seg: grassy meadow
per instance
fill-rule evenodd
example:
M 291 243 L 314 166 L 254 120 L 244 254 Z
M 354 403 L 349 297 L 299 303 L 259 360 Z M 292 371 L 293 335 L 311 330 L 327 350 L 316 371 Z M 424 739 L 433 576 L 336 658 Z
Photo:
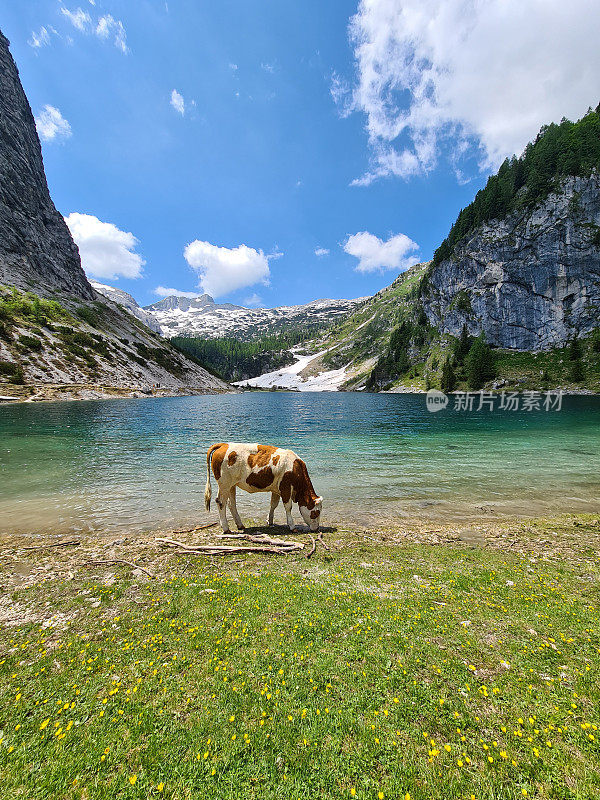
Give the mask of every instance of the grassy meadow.
M 421 800 L 457 798 L 595 798 L 600 794 L 600 641 L 598 576 L 599 522 L 582 516 L 489 526 L 465 534 L 451 528 L 377 532 L 341 531 L 326 534 L 331 550 L 318 549 L 314 557 L 246 555 L 218 559 L 161 552 L 151 540 L 116 542 L 111 557 L 135 560 L 160 578 L 152 579 L 124 564 L 82 566 L 99 545 L 84 541 L 81 548 L 23 551 L 16 537 L 4 543 L 0 621 L 3 627 L 0 660 L 0 798 L 19 798 L 395 798 Z

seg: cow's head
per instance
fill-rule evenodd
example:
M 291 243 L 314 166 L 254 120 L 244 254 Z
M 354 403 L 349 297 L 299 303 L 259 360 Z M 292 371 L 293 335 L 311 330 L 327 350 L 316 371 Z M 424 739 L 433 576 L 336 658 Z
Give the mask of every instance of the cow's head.
M 312 509 L 299 503 L 299 510 L 304 520 L 309 527 L 311 531 L 315 532 L 319 529 L 323 497 L 318 497 L 314 500 L 314 504 L 311 502 Z

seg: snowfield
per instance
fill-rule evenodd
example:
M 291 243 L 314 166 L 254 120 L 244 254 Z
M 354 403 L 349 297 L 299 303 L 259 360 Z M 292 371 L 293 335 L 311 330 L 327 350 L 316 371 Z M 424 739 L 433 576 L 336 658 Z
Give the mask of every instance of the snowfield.
M 234 385 L 261 388 L 270 388 L 274 387 L 305 392 L 338 391 L 341 384 L 347 379 L 346 368 L 321 372 L 317 375 L 304 377 L 300 373 L 314 361 L 325 354 L 327 350 L 314 354 L 301 356 L 291 350 L 298 360 L 292 365 L 267 373 L 254 378 L 238 382 Z

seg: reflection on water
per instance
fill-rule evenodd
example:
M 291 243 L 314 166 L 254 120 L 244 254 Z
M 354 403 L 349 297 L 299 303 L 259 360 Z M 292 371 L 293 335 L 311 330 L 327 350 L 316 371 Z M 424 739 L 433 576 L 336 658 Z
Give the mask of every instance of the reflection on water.
M 423 395 L 250 393 L 241 395 L 31 404 L 0 407 L 0 532 L 150 529 L 190 524 L 206 517 L 203 506 L 207 445 L 219 440 L 256 441 L 292 447 L 307 461 L 316 490 L 325 497 L 325 520 L 334 523 L 344 517 L 365 525 L 418 515 L 442 519 L 509 513 L 536 515 L 556 511 L 597 511 L 600 507 L 600 397 L 566 397 L 562 412 L 427 412 Z M 269 509 L 267 496 L 239 494 L 241 514 L 264 517 Z

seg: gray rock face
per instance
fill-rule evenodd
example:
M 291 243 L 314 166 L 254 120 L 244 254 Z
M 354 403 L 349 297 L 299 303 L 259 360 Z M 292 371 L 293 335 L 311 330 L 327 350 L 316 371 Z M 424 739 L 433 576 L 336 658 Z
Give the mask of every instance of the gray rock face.
M 216 304 L 213 298 L 206 293 L 194 298 L 190 298 L 175 296 L 168 296 L 161 300 L 144 308 L 151 312 L 158 312 L 178 310 L 185 312 L 191 310 L 202 311 L 216 309 L 240 309 L 241 307 L 230 303 Z
M 442 331 L 458 336 L 464 323 L 473 336 L 484 330 L 488 342 L 496 346 L 521 350 L 538 350 L 564 345 L 571 336 L 583 335 L 600 325 L 600 176 L 597 172 L 586 178 L 572 177 L 565 180 L 559 192 L 550 195 L 533 209 L 516 213 L 482 226 L 459 245 L 453 257 L 440 263 L 429 275 L 429 290 L 422 299 L 430 322 Z
M 13 285 L 47 296 L 62 294 L 89 299 L 95 296 L 81 267 L 79 253 L 72 239 L 62 215 L 58 213 L 50 197 L 45 176 L 40 145 L 30 107 L 20 82 L 18 71 L 10 53 L 8 40 L 0 32 L 0 284 Z

